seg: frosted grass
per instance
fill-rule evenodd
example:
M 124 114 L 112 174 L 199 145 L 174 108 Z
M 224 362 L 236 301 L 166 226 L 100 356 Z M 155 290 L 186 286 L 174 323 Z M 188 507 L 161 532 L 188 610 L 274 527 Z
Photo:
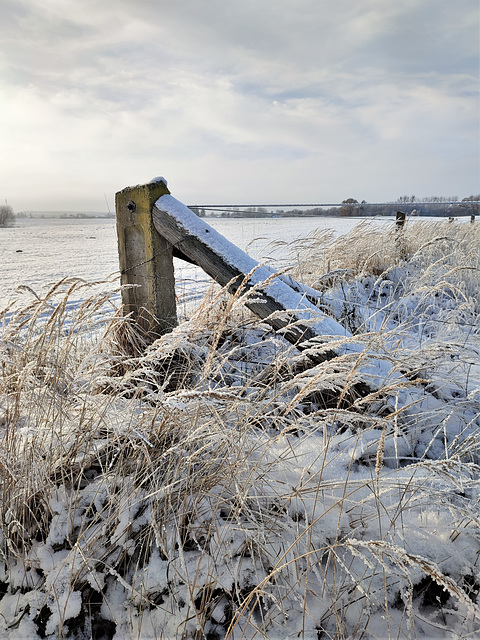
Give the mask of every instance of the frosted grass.
M 327 348 L 332 355 L 340 341 L 312 345 L 302 353 L 244 310 L 242 298 L 214 289 L 174 331 L 151 344 L 126 320 L 109 310 L 99 331 L 99 311 L 117 294 L 114 282 L 101 284 L 103 295 L 78 280 L 65 280 L 12 316 L 0 337 L 0 487 L 0 635 L 8 640 L 22 638 L 189 639 L 257 638 L 280 639 L 474 638 L 479 635 L 480 380 L 467 362 L 478 363 L 479 327 L 478 229 L 430 226 L 409 230 L 400 253 L 395 235 L 364 227 L 336 242 L 319 233 L 291 249 L 304 258 L 297 267 L 318 289 L 321 304 L 365 346 L 364 352 L 317 358 Z M 380 389 L 367 385 L 362 369 L 380 356 L 390 370 Z

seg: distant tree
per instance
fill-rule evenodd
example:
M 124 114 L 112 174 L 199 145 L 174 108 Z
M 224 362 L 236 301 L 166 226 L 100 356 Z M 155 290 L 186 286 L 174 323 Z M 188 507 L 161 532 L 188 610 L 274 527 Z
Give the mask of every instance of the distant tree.
M 356 209 L 354 205 L 358 204 L 357 199 L 349 198 L 342 201 L 342 206 L 339 211 L 339 215 L 343 217 L 355 215 L 355 211 Z
M 470 214 L 477 215 L 480 213 L 480 194 L 463 198 L 461 202 L 460 206 L 466 208 Z
M 14 226 L 15 222 L 15 216 L 12 207 L 8 205 L 0 205 L 0 227 L 9 227 Z

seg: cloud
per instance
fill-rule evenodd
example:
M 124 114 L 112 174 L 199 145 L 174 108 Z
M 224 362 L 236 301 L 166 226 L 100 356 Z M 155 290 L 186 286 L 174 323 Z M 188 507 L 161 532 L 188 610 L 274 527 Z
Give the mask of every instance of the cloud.
M 478 188 L 478 99 L 473 89 L 478 79 L 477 5 L 475 0 L 465 0 L 461 6 L 448 0 L 406 0 L 401 3 L 367 0 L 352 4 L 350 0 L 244 0 L 240 3 L 221 0 L 139 1 L 121 0 L 107 3 L 48 0 L 3 0 L 4 32 L 0 56 L 1 139 L 2 147 L 0 198 L 7 197 L 16 208 L 103 208 L 104 195 L 159 174 L 166 175 L 177 196 L 190 202 L 248 200 L 341 200 L 347 195 L 373 200 L 392 199 L 405 192 L 469 195 Z

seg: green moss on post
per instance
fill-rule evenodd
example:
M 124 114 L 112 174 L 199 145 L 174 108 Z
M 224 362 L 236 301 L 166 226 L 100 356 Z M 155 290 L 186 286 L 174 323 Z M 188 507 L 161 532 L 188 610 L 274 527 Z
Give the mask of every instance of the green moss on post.
M 116 194 L 116 210 L 119 257 L 122 285 L 135 285 L 122 289 L 122 299 L 124 315 L 131 314 L 144 330 L 154 335 L 168 333 L 177 323 L 173 258 L 171 245 L 158 233 L 153 225 L 151 212 L 154 204 L 159 197 L 170 193 L 164 181 L 155 180 L 150 183 L 126 188 Z

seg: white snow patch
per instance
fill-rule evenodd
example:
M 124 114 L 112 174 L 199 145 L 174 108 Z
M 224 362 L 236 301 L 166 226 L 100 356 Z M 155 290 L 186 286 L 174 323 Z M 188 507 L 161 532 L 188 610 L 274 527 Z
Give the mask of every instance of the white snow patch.
M 162 176 L 158 176 L 151 179 L 148 184 L 158 183 L 162 183 L 166 186 L 168 186 L 167 180 L 163 177 Z

